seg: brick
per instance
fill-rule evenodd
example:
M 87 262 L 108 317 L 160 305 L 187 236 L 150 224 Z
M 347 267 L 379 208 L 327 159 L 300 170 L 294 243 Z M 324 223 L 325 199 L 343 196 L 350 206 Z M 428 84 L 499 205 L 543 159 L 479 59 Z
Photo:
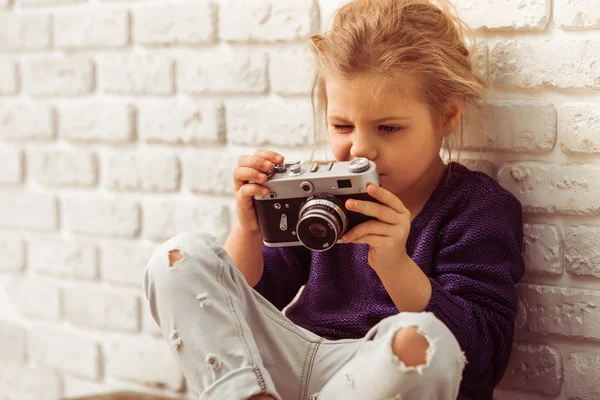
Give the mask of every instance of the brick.
M 321 32 L 323 32 L 330 26 L 333 21 L 334 14 L 339 8 L 351 2 L 348 0 L 319 0 L 320 12 Z
M 105 281 L 118 284 L 133 286 L 141 289 L 144 275 L 144 269 L 154 250 L 155 246 L 147 243 L 135 243 L 111 243 L 105 244 L 100 247 L 100 264 L 101 278 Z
M 600 354 L 588 352 L 576 352 L 569 355 L 565 361 L 565 375 L 564 390 L 565 398 L 569 400 L 597 400 L 600 396 L 600 389 L 597 378 L 600 374 Z
M 565 235 L 564 242 L 565 264 L 567 272 L 571 275 L 600 277 L 600 226 L 572 226 L 567 228 Z
M 554 335 L 576 339 L 600 340 L 600 313 L 598 309 L 600 305 L 600 291 L 570 288 L 564 288 L 526 284 L 518 284 L 518 288 L 520 303 L 517 314 L 516 330 L 524 332 L 531 332 L 543 335 Z
M 524 211 L 539 213 L 561 213 L 579 215 L 600 214 L 600 204 L 598 200 L 600 196 L 600 165 L 590 164 L 553 164 L 531 162 L 504 165 L 498 173 L 499 182 L 519 199 L 523 205 Z
M 42 13 L 33 13 L 11 12 L 0 12 L 0 24 L 3 28 L 0 32 L 0 51 L 22 51 L 48 49 L 50 46 L 50 16 Z
M 563 0 L 554 0 L 554 18 L 558 27 L 565 29 L 573 29 L 596 28 L 600 27 L 600 11 L 596 0 L 581 0 L 577 1 Z
M 79 284 L 64 290 L 64 308 L 65 318 L 77 325 L 87 327 L 104 330 L 111 330 L 129 332 L 137 332 L 140 328 L 140 303 L 139 295 L 131 290 L 106 288 L 101 286 L 89 284 Z
M 531 273 L 549 275 L 562 275 L 564 271 L 561 254 L 561 246 L 562 242 L 560 229 L 556 225 L 548 224 L 534 224 L 526 223 L 524 226 L 524 257 L 527 272 Z
M 57 47 L 72 48 L 100 48 L 123 47 L 127 45 L 129 40 L 128 11 L 119 9 L 96 9 L 89 11 L 71 11 L 55 13 L 53 19 L 54 27 L 53 31 L 54 37 L 54 45 Z
M 237 159 L 233 158 L 231 152 L 224 149 L 204 149 L 191 153 L 187 153 L 182 156 L 182 161 L 186 186 L 193 192 L 203 194 L 231 195 L 234 193 L 233 176 L 233 172 L 237 164 Z
M 52 367 L 79 377 L 83 377 L 97 380 L 100 376 L 100 364 L 101 360 L 100 349 L 100 345 L 94 340 L 72 332 L 52 327 L 39 325 L 32 328 L 29 335 L 29 344 L 28 349 L 31 360 Z
M 12 302 L 17 310 L 26 316 L 50 320 L 56 320 L 60 319 L 61 313 L 61 301 L 60 288 L 53 284 L 39 278 L 20 277 L 13 280 L 7 290 Z
M 547 152 L 551 151 L 556 140 L 557 125 L 556 118 L 556 110 L 551 103 L 516 101 L 488 101 L 484 103 L 482 120 L 484 124 L 482 131 L 479 123 L 466 123 L 464 133 L 463 148 L 470 150 L 483 150 L 521 152 Z
M 167 57 L 159 55 L 143 54 L 131 54 L 117 55 L 113 54 L 111 55 L 103 55 L 98 57 L 98 73 L 99 87 L 103 92 L 116 94 L 143 95 L 170 95 L 174 93 L 174 73 L 173 60 Z
M 153 6 L 148 6 L 136 9 L 134 13 L 134 19 L 133 36 L 136 43 L 151 45 L 196 44 L 213 42 L 216 38 L 216 18 L 217 10 L 216 5 L 212 4 L 207 1 L 192 3 L 183 3 Z
M 36 181 L 45 186 L 54 187 L 64 187 L 68 186 L 79 187 L 87 187 L 94 186 L 97 182 L 98 161 L 95 153 L 80 149 L 74 150 L 63 150 L 56 148 L 38 148 L 29 150 L 28 161 L 28 169 L 31 175 Z
M 18 363 L 0 363 L 0 397 L 4 400 L 54 400 L 62 398 L 62 380 L 59 373 L 49 368 L 38 366 L 34 367 Z
M 544 30 L 550 18 L 551 4 L 549 0 L 533 0 L 528 3 L 526 7 L 516 2 L 498 2 L 491 0 L 455 0 L 453 1 L 460 15 L 471 28 L 476 29 L 499 30 Z
M 61 105 L 59 127 L 60 135 L 68 140 L 84 142 L 96 142 L 119 143 L 129 142 L 133 140 L 135 135 L 134 120 L 135 116 L 133 108 L 129 105 L 115 103 L 81 102 L 78 104 Z
M 193 200 L 163 201 L 164 200 L 147 200 L 144 205 L 144 219 L 143 223 L 144 231 L 144 236 L 157 241 L 161 241 L 166 240 L 180 233 L 191 230 L 198 229 L 209 232 L 219 239 L 227 235 L 229 230 L 229 214 L 227 208 L 221 205 L 207 199 L 195 199 Z
M 223 143 L 225 138 L 224 111 L 222 104 L 203 101 L 201 102 L 187 98 L 177 98 L 179 99 L 147 102 L 139 104 L 139 115 L 138 119 L 139 135 L 142 140 L 151 143 L 160 143 L 194 145 Z
M 593 103 L 588 103 L 575 102 L 571 103 L 565 103 L 560 107 L 558 115 L 559 125 L 559 133 L 561 141 L 561 147 L 564 152 L 569 153 L 600 154 L 600 106 Z
M 481 40 L 477 40 L 474 51 L 471 57 L 471 62 L 475 71 L 479 72 L 479 75 L 487 79 L 489 74 L 489 48 L 487 42 Z
M 23 240 L 15 237 L 12 235 L 5 234 L 0 236 L 0 254 L 4 255 L 0 259 L 0 272 L 8 272 L 17 273 L 23 271 L 25 264 L 25 244 Z
M 125 199 L 115 198 L 105 198 L 94 196 L 70 196 L 65 198 L 63 205 L 64 218 L 66 227 L 70 232 L 75 233 L 104 236 L 131 237 L 137 235 L 139 228 L 140 213 L 138 204 L 134 201 Z
M 552 346 L 530 343 L 516 342 L 514 344 L 510 359 L 505 374 L 497 387 L 507 389 L 518 390 L 528 392 L 536 392 L 547 395 L 556 396 L 560 394 L 562 387 L 563 378 L 562 359 L 560 352 Z
M 0 226 L 17 229 L 25 229 L 41 231 L 52 231 L 57 229 L 58 223 L 58 213 L 56 200 L 54 196 L 50 194 L 17 192 L 15 191 L 2 191 L 0 194 Z
M 237 49 L 227 49 L 196 51 L 194 53 L 181 56 L 178 62 L 179 87 L 186 93 L 198 94 L 265 93 L 268 87 L 267 76 L 267 58 L 264 52 L 256 50 L 242 50 Z
M 226 111 L 228 132 L 228 141 L 234 144 L 257 146 L 306 146 L 313 135 L 312 108 L 308 100 L 272 98 L 258 100 L 240 100 L 230 101 L 227 105 Z M 276 120 L 272 117 L 276 115 Z
M 0 144 L 0 185 L 15 185 L 23 182 L 23 161 L 22 152 L 20 148 L 16 146 Z
M 17 93 L 19 89 L 19 84 L 17 72 L 17 64 L 11 61 L 7 60 L 0 60 L 0 95 L 13 95 Z
M 98 274 L 97 250 L 93 244 L 77 241 L 67 241 L 46 237 L 37 237 L 29 239 L 28 246 L 28 262 L 30 267 L 38 273 L 67 278 L 83 279 L 92 280 L 97 278 Z
M 311 33 L 316 33 L 316 15 L 317 11 L 312 0 L 288 0 L 284 1 L 270 0 L 225 0 L 220 3 L 219 22 L 220 34 L 223 39 L 230 41 L 263 41 L 270 42 L 307 39 Z
M 86 57 L 78 56 L 66 56 L 62 57 L 45 55 L 42 59 L 40 56 L 22 60 L 23 85 L 25 92 L 33 96 L 43 97 L 56 96 L 76 96 L 91 93 L 94 88 L 94 67 L 92 61 Z
M 270 61 L 269 68 L 271 79 L 271 88 L 273 92 L 283 94 L 310 94 L 314 76 L 314 70 L 311 65 L 311 58 L 307 48 L 279 48 L 281 49 L 272 50 L 269 54 Z
M 0 364 L 6 363 L 6 361 L 18 363 L 24 363 L 26 358 L 26 331 L 24 327 L 15 323 L 0 320 Z
M 52 5 L 61 5 L 81 3 L 87 0 L 12 0 L 16 2 L 21 6 L 28 7 L 40 7 Z
M 111 153 L 107 158 L 106 162 L 107 168 L 107 174 L 106 182 L 108 187 L 115 190 L 133 190 L 150 191 L 171 192 L 179 189 L 180 171 L 179 162 L 177 156 L 169 151 L 152 149 L 154 150 L 141 150 L 115 153 Z
M 143 336 L 139 337 L 124 337 L 109 342 L 105 348 L 106 358 L 106 371 L 107 375 L 130 381 L 156 386 L 163 386 L 175 390 L 180 390 L 183 386 L 183 376 L 179 367 L 166 341 Z
M 55 138 L 55 114 L 52 108 L 44 105 L 29 103 L 5 103 L 0 108 L 0 138 L 15 140 L 49 140 Z
M 510 40 L 497 42 L 491 51 L 490 62 L 490 81 L 497 86 L 502 86 L 522 88 L 533 88 L 544 86 L 559 88 L 600 88 L 600 39 L 591 39 L 590 40 L 550 41 L 520 41 Z

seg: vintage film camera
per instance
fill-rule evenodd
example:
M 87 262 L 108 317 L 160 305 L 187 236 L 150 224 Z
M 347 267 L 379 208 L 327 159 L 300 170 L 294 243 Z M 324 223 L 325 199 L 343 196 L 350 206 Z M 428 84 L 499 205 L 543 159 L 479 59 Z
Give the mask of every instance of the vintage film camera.
M 357 158 L 346 162 L 331 162 L 325 166 L 313 163 L 288 162 L 274 166 L 263 186 L 267 187 L 271 192 L 265 196 L 254 196 L 253 199 L 265 245 L 273 247 L 295 246 L 302 245 L 313 251 L 326 251 L 339 242 L 342 235 L 357 225 L 373 218 L 359 213 L 346 210 L 345 201 L 350 198 L 379 202 L 366 191 L 368 182 L 379 185 L 379 178 L 375 163 L 365 158 Z

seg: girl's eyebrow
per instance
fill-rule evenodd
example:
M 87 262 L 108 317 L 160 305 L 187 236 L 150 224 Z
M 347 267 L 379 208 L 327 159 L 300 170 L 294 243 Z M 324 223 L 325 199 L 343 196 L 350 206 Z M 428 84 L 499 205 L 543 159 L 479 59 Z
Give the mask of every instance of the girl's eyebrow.
M 409 120 L 413 118 L 406 116 L 392 116 L 390 117 L 386 117 L 371 121 L 371 123 L 378 124 L 376 123 L 381 123 L 386 121 L 399 120 Z M 329 120 L 348 121 L 344 118 L 339 116 L 332 115 L 327 117 L 328 121 Z
M 388 117 L 382 118 L 372 121 L 372 123 L 381 123 L 386 121 L 397 120 L 409 120 L 413 118 L 406 116 L 391 116 L 393 117 Z

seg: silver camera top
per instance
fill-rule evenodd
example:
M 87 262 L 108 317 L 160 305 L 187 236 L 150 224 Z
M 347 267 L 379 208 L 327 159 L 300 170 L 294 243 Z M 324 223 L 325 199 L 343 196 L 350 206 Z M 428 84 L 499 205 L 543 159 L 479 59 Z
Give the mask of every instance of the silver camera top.
M 265 196 L 254 196 L 254 200 L 264 200 L 307 197 L 316 193 L 326 193 L 334 195 L 339 195 L 361 193 L 366 193 L 366 187 L 369 182 L 379 185 L 379 178 L 375 163 L 365 158 L 357 158 L 350 161 L 342 162 L 331 162 L 325 165 L 320 165 L 316 163 L 302 163 L 298 161 L 288 162 L 274 166 L 273 170 L 268 175 L 268 181 L 262 185 L 270 189 L 270 193 Z

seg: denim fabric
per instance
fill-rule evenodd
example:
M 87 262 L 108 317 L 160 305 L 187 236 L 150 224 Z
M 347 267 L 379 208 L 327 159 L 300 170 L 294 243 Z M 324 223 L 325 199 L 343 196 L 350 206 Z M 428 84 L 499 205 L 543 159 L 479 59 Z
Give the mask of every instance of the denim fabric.
M 466 361 L 458 343 L 448 328 L 431 313 L 402 313 L 383 319 L 361 339 L 327 340 L 293 323 L 281 312 L 247 284 L 244 277 L 224 250 L 208 235 L 195 230 L 178 235 L 162 244 L 152 256 L 145 269 L 144 290 L 151 312 L 189 384 L 202 400 L 243 400 L 257 394 L 268 394 L 279 400 L 343 400 L 389 400 L 393 399 L 438 400 L 453 400 L 457 397 L 463 369 Z M 392 352 L 392 338 L 400 328 L 417 326 L 429 343 L 426 364 L 408 368 Z M 175 252 L 182 258 L 176 262 L 169 261 L 170 252 Z

